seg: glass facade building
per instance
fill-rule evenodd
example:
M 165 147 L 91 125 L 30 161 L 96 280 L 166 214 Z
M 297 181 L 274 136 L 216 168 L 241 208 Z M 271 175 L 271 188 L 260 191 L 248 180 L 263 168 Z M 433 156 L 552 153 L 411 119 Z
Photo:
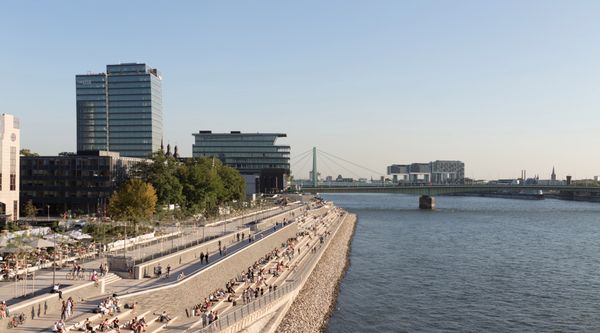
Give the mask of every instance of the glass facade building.
M 77 151 L 96 151 L 101 150 L 118 152 L 121 156 L 136 157 L 147 157 L 154 151 L 159 150 L 163 132 L 162 121 L 162 96 L 161 79 L 159 71 L 144 64 L 128 63 L 113 65 L 107 65 L 106 73 L 77 75 L 76 80 L 77 112 Z
M 220 159 L 224 164 L 235 168 L 243 175 L 256 175 L 258 180 L 255 192 L 268 193 L 277 192 L 285 188 L 286 177 L 290 171 L 290 145 L 275 145 L 277 138 L 286 137 L 286 134 L 276 133 L 243 133 L 235 131 L 228 133 L 213 133 L 209 131 L 202 131 L 194 134 L 195 140 L 193 147 L 193 157 L 215 157 Z
M 21 205 L 25 205 L 30 199 L 37 208 L 43 208 L 43 212 L 46 213 L 46 206 L 50 214 L 59 216 L 67 212 L 103 216 L 110 197 L 120 184 L 127 179 L 129 170 L 135 163 L 139 163 L 142 159 L 127 157 L 121 157 L 118 153 L 102 151 L 87 151 L 80 154 L 68 154 L 60 156 L 20 156 Z

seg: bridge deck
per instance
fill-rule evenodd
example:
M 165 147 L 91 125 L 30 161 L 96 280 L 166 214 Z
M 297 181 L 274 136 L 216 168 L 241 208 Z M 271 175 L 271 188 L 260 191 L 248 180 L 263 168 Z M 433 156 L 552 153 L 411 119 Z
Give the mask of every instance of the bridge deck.
M 557 185 L 426 185 L 422 186 L 386 185 L 363 184 L 361 185 L 348 185 L 344 186 L 334 185 L 322 185 L 315 187 L 302 187 L 302 191 L 313 193 L 398 193 L 418 195 L 438 195 L 458 193 L 472 193 L 509 192 L 534 192 L 538 191 L 549 192 L 593 193 L 600 193 L 600 187 L 573 186 Z

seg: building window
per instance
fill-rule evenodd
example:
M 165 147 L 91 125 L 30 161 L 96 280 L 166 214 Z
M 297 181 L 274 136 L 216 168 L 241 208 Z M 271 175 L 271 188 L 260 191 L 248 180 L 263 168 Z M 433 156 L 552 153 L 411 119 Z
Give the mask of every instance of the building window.
M 15 200 L 13 202 L 13 220 L 18 220 L 19 216 L 18 215 L 18 202 L 19 201 Z
M 17 150 L 15 146 L 11 146 L 10 149 L 10 190 L 15 192 L 16 188 L 16 180 L 17 160 Z

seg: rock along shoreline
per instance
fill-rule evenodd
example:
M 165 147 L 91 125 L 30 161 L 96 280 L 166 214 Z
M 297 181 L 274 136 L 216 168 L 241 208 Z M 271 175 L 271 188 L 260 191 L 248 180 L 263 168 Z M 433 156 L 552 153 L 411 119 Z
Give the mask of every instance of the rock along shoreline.
M 316 333 L 325 331 L 328 321 L 334 311 L 341 282 L 350 264 L 349 258 L 352 240 L 358 218 L 355 214 L 349 214 L 335 235 L 326 251 L 322 256 L 300 292 L 285 315 L 276 331 L 278 333 L 312 332 Z

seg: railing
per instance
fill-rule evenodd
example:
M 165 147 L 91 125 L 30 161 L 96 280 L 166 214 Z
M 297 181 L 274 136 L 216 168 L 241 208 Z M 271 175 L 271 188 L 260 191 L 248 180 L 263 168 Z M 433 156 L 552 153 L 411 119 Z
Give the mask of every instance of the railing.
M 166 255 L 199 245 L 201 243 L 230 234 L 234 233 L 245 224 L 253 220 L 262 220 L 270 218 L 300 207 L 300 205 L 291 205 L 286 207 L 283 211 L 270 207 L 264 210 L 254 212 L 244 215 L 219 220 L 219 224 L 195 226 L 188 226 L 180 228 L 174 227 L 167 237 L 159 236 L 152 240 L 139 244 L 127 244 L 127 249 L 125 252 L 122 247 L 118 250 L 113 250 L 106 253 L 108 256 L 117 257 L 127 257 L 135 265 L 147 262 Z
M 327 247 L 322 244 L 317 253 L 313 254 L 306 263 L 303 264 L 301 270 L 296 273 L 296 277 L 292 280 L 284 284 L 279 288 L 260 297 L 244 305 L 239 308 L 221 315 L 218 319 L 201 329 L 195 330 L 190 330 L 190 332 L 199 333 L 214 333 L 219 332 L 237 323 L 247 317 L 266 307 L 272 303 L 279 300 L 283 297 L 299 288 L 312 272 L 314 267 Z M 339 227 L 347 215 L 337 221 L 334 227 Z M 309 250 L 304 252 L 304 256 L 309 255 Z
M 264 308 L 275 301 L 279 300 L 284 296 L 295 290 L 299 286 L 302 279 L 297 279 L 293 281 L 285 284 L 276 290 L 268 293 L 226 314 L 220 316 L 219 319 L 207 326 L 194 332 L 199 333 L 208 333 L 219 332 L 227 328 L 245 318 Z

